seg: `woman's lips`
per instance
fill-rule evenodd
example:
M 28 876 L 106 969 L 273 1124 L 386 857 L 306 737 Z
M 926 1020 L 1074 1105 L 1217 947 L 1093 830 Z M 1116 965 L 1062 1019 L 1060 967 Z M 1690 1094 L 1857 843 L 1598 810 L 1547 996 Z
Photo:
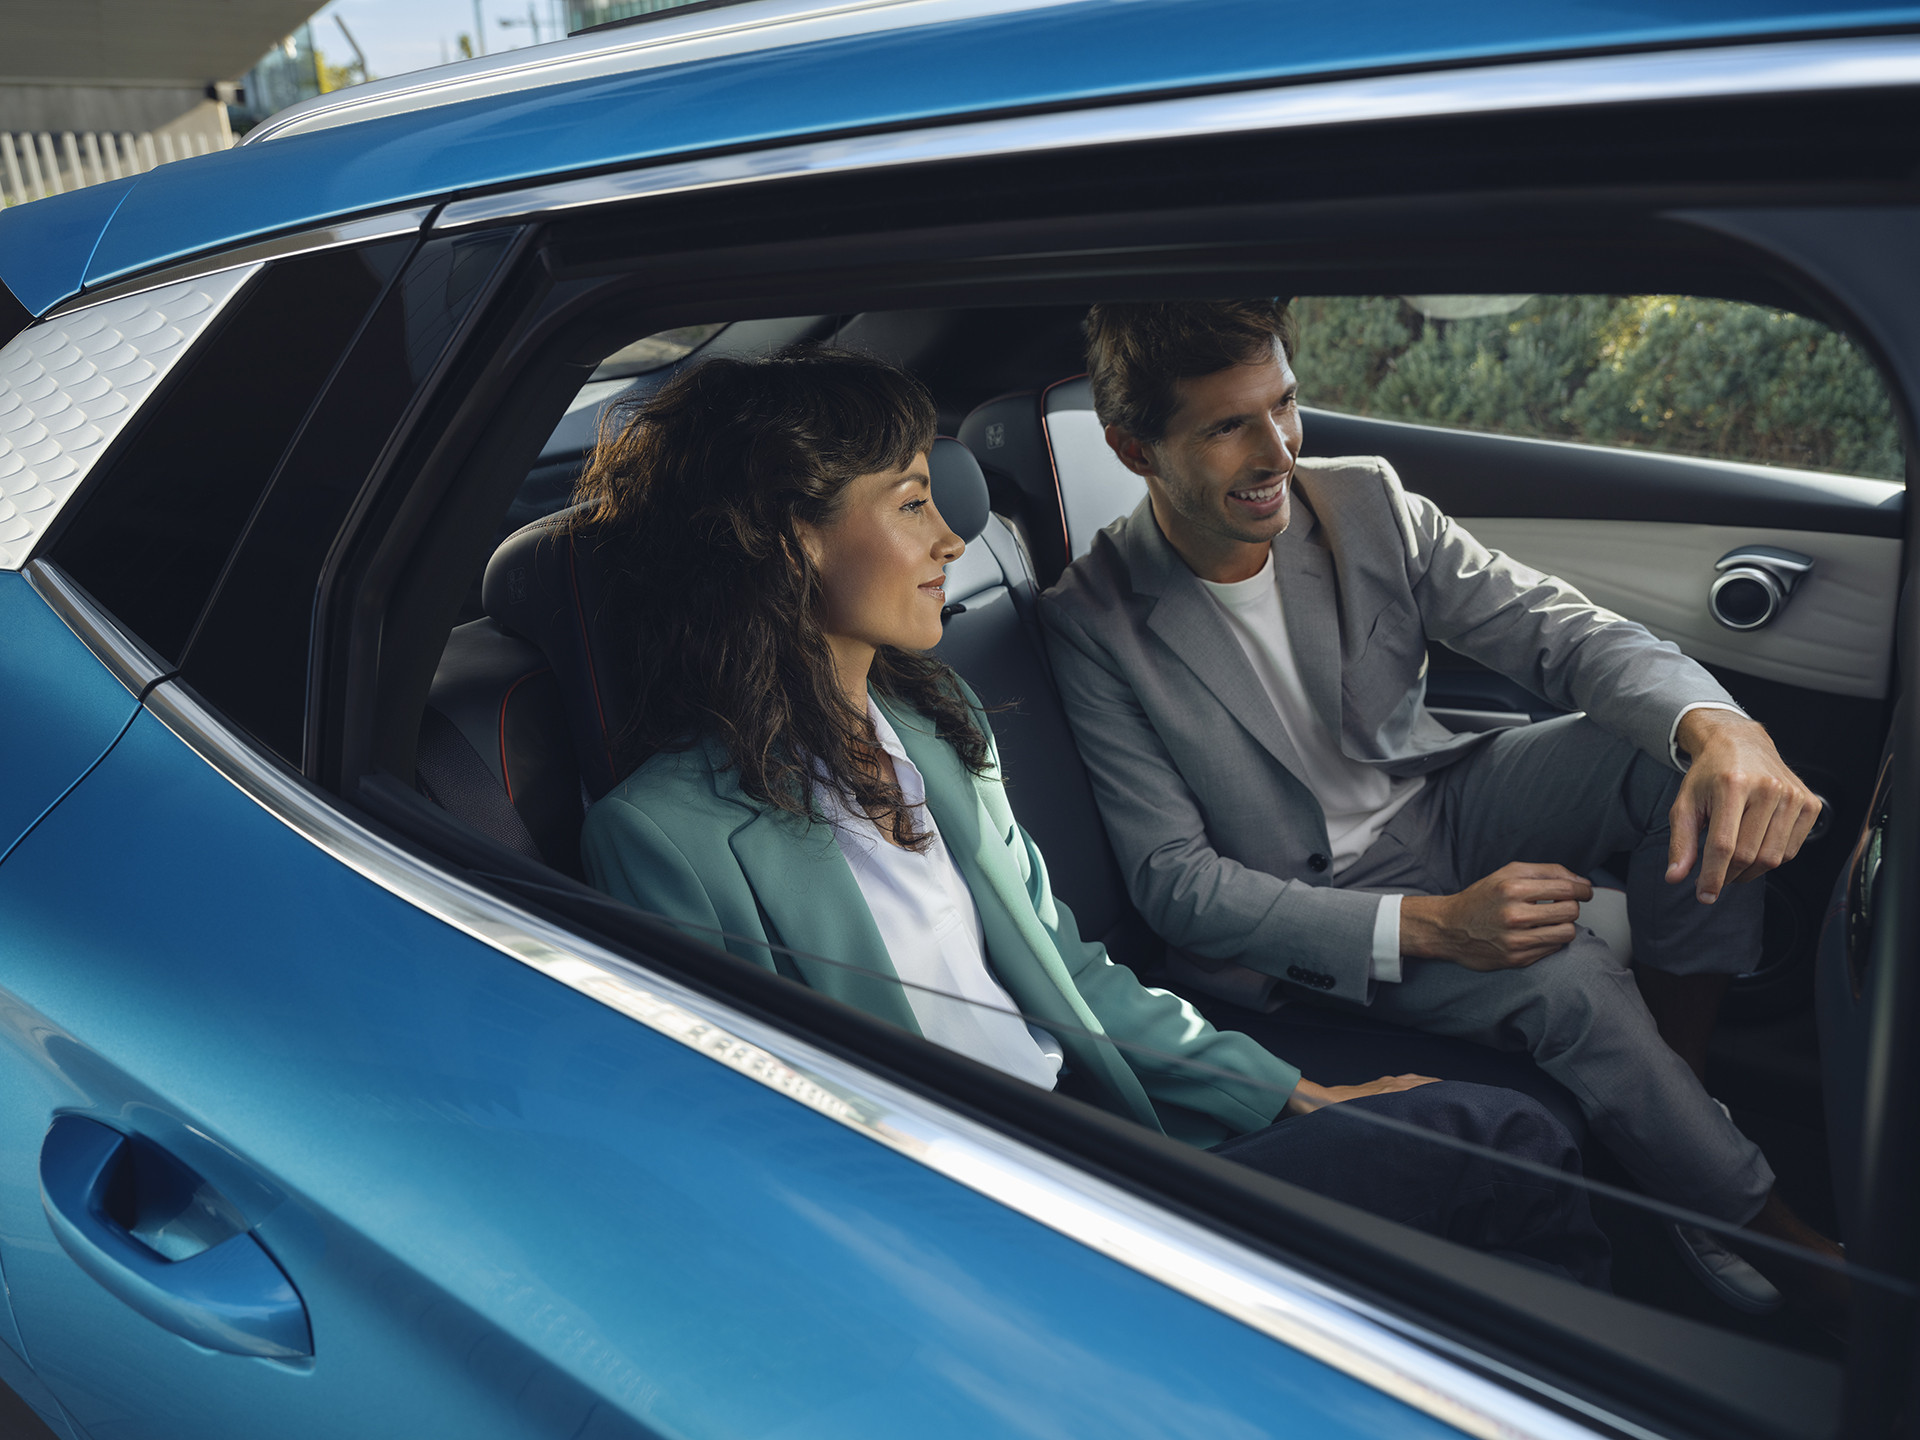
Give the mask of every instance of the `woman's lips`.
M 920 590 L 944 602 L 945 596 L 945 579 L 943 577 L 937 580 L 924 583 L 919 587 Z

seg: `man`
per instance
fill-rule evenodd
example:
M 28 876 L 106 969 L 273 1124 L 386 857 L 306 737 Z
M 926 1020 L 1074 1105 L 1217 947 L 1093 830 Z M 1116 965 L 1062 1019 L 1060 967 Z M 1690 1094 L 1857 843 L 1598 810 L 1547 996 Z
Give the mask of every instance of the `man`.
M 1707 1037 L 1729 978 L 1756 959 L 1763 887 L 1744 884 L 1794 856 L 1817 817 L 1819 802 L 1708 672 L 1639 626 L 1594 606 L 1569 585 L 1488 551 L 1376 459 L 1302 460 L 1290 314 L 1279 301 L 1096 305 L 1087 320 L 1093 400 L 1114 455 L 1147 483 L 1148 499 L 1101 534 L 1041 603 L 1057 678 L 1135 905 L 1172 948 L 1173 967 L 1215 993 L 1262 1003 L 1276 987 L 1364 1006 L 1388 1021 L 1504 1048 L 1522 1048 L 1575 1095 L 1594 1130 L 1651 1194 L 1754 1231 L 1837 1254 L 1774 1195 L 1771 1168 L 1701 1085 Z M 1496 733 L 1452 734 L 1423 707 L 1428 642 L 1467 654 L 1577 715 Z M 1578 918 L 1590 871 L 1621 850 L 1631 852 L 1628 897 L 1638 980 Z M 1753 1313 L 1778 1307 L 1779 1292 L 1704 1229 L 1679 1227 L 1684 1256 L 1721 1299 Z M 1807 1299 L 1831 1310 L 1831 1289 Z

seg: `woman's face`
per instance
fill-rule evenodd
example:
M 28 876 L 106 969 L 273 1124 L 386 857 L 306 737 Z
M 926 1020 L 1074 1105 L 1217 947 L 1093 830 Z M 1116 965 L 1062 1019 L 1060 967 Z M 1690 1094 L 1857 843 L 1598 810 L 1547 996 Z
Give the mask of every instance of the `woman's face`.
M 825 525 L 800 524 L 801 535 L 823 583 L 819 622 L 830 641 L 873 648 L 930 649 L 939 642 L 945 594 L 944 567 L 963 553 L 966 544 L 941 518 L 931 498 L 927 455 L 922 453 L 902 471 L 867 474 L 852 480 L 842 492 L 835 516 Z

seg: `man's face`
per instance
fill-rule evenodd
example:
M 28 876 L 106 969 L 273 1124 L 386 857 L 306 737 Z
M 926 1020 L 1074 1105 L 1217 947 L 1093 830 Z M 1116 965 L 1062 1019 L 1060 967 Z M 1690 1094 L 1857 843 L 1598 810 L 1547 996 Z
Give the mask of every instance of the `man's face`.
M 1236 553 L 1258 570 L 1265 556 L 1255 561 L 1246 547 L 1265 547 L 1289 526 L 1291 481 L 1302 438 L 1295 377 L 1277 344 L 1269 358 L 1175 383 L 1178 402 L 1160 441 L 1142 443 L 1113 428 L 1108 438 L 1122 460 L 1147 480 L 1157 518 L 1172 545 L 1207 579 L 1209 570 L 1242 568 L 1231 563 Z

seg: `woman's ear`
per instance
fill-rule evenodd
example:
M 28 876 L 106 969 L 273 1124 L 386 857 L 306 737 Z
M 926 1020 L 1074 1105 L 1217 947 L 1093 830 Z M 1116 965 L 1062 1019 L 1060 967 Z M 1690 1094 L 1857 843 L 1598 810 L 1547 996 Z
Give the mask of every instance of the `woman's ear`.
M 820 528 L 806 521 L 797 519 L 793 523 L 794 536 L 804 551 L 807 561 L 815 571 L 822 570 L 824 563 L 824 543 Z M 782 542 L 789 545 L 793 543 L 792 539 Z

